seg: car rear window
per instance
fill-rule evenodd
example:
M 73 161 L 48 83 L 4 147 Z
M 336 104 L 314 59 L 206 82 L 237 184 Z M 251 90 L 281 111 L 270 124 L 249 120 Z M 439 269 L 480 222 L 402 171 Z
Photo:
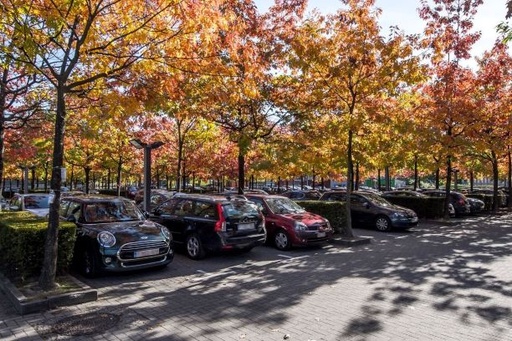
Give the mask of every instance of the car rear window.
M 259 215 L 259 211 L 257 205 L 249 201 L 245 200 L 233 200 L 229 202 L 222 204 L 223 211 L 226 218 L 230 218 L 235 217 L 253 215 Z

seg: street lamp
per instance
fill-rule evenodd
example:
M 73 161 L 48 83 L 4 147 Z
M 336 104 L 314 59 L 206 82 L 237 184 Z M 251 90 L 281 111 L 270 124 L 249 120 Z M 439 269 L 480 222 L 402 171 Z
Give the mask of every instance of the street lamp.
M 143 209 L 148 212 L 150 205 L 150 201 L 151 179 L 151 150 L 158 148 L 164 144 L 164 143 L 160 141 L 156 141 L 151 143 L 145 143 L 138 139 L 133 139 L 129 141 L 135 148 L 140 149 L 144 149 L 144 190 Z

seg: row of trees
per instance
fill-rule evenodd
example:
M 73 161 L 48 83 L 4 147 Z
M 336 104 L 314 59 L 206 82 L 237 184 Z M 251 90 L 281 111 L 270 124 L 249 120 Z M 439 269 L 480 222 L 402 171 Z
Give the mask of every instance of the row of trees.
M 35 0 L 0 0 L 2 15 L 0 23 L 2 78 L 0 84 L 0 179 L 21 164 L 35 165 L 51 173 L 51 187 L 57 198 L 51 207 L 44 268 L 39 282 L 43 288 L 52 288 L 55 276 L 58 216 L 62 166 L 72 170 L 71 176 L 89 177 L 90 171 L 116 173 L 117 183 L 141 173 L 142 158 L 128 141 L 136 137 L 147 143 L 158 140 L 166 143 L 154 152 L 154 168 L 160 175 L 180 179 L 191 172 L 202 179 L 235 178 L 242 189 L 247 172 L 261 178 L 292 177 L 307 173 L 324 177 L 348 179 L 349 185 L 355 181 L 355 170 L 368 174 L 384 168 L 419 174 L 443 173 L 448 192 L 454 167 L 467 174 L 492 175 L 496 183 L 505 174 L 510 181 L 510 81 L 511 59 L 507 47 L 498 40 L 492 50 L 479 57 L 477 70 L 462 66 L 479 34 L 472 31 L 472 21 L 481 0 L 421 0 L 419 14 L 426 23 L 424 35 L 407 36 L 395 26 L 383 37 L 374 0 L 341 0 L 339 12 L 326 16 L 305 12 L 306 0 L 280 0 L 266 12 L 260 14 L 252 1 L 226 0 L 199 1 L 189 0 L 87 0 L 78 2 Z

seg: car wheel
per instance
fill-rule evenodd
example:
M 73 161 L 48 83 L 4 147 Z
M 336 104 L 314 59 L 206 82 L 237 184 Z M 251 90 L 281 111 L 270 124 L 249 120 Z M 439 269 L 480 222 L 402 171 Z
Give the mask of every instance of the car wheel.
M 82 273 L 85 277 L 92 278 L 96 277 L 97 276 L 99 271 L 98 264 L 98 259 L 93 250 L 89 249 L 88 249 L 84 251 L 83 256 L 82 269 Z
M 186 243 L 186 249 L 188 257 L 192 259 L 196 260 L 204 258 L 205 254 L 205 252 L 200 239 L 196 233 L 192 233 L 187 236 Z
M 375 221 L 375 226 L 378 231 L 386 232 L 391 230 L 391 222 L 389 218 L 385 216 L 378 216 Z
M 289 250 L 291 247 L 291 242 L 289 237 L 287 233 L 283 229 L 279 229 L 276 233 L 274 237 L 274 243 L 277 249 L 282 250 Z

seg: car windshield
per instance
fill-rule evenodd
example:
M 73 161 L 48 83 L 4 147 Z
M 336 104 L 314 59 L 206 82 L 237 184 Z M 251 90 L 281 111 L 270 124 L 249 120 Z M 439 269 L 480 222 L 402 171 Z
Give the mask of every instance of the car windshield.
M 24 204 L 26 209 L 48 209 L 51 202 L 51 197 L 50 195 L 44 196 L 33 196 L 29 195 L 24 197 Z
M 371 193 L 365 193 L 364 196 L 366 198 L 372 202 L 373 203 L 380 206 L 394 206 L 389 201 L 382 197 L 378 195 Z
M 107 202 L 98 202 L 87 204 L 84 209 L 84 214 L 86 222 L 113 222 L 122 221 L 143 220 L 142 212 L 136 207 L 136 205 L 128 201 L 109 201 Z
M 230 218 L 242 216 L 259 215 L 259 211 L 257 205 L 249 201 L 245 200 L 231 200 L 231 201 L 222 205 L 225 218 Z
M 292 200 L 288 198 L 274 197 L 276 198 L 267 198 L 266 200 L 267 204 L 273 213 L 281 214 L 305 213 L 305 209 Z

